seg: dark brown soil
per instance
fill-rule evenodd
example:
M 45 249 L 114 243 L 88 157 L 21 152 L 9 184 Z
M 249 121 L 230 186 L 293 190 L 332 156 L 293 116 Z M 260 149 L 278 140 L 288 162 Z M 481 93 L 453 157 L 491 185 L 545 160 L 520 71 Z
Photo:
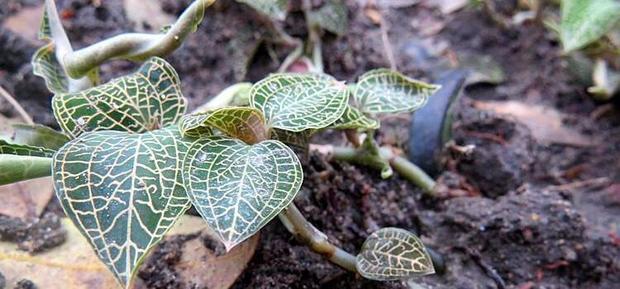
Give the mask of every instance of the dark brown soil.
M 529 23 L 504 30 L 499 28 L 483 12 L 467 9 L 446 16 L 427 4 L 384 10 L 398 69 L 411 76 L 430 79 L 456 64 L 453 55 L 458 54 L 488 55 L 500 64 L 508 78 L 502 84 L 469 86 L 459 104 L 453 139 L 457 145 L 476 145 L 468 156 L 446 154 L 447 166 L 442 178 L 451 198 L 430 198 L 397 176 L 383 181 L 375 171 L 327 161 L 318 155 L 311 155 L 306 167 L 305 183 L 295 202 L 304 215 L 334 242 L 350 252 L 356 252 L 369 234 L 381 227 L 401 227 L 418 233 L 426 243 L 444 256 L 447 267 L 446 273 L 416 279 L 417 287 L 398 282 L 383 283 L 368 281 L 337 268 L 299 243 L 275 220 L 264 229 L 256 254 L 233 288 L 451 288 L 466 289 L 499 288 L 529 289 L 556 288 L 616 288 L 620 282 L 620 157 L 620 114 L 612 105 L 604 115 L 599 113 L 605 104 L 595 103 L 568 70 L 556 37 L 540 25 Z M 221 1 L 208 11 L 205 22 L 183 47 L 169 58 L 181 76 L 185 94 L 194 108 L 228 85 L 244 79 L 255 80 L 276 69 L 278 62 L 267 55 L 273 44 L 261 44 L 246 76 L 243 66 L 255 49 L 262 20 L 246 8 L 231 1 Z M 356 1 L 347 1 L 351 9 L 349 34 L 341 39 L 328 34 L 324 44 L 325 70 L 341 79 L 353 80 L 368 69 L 388 66 L 379 27 L 368 18 Z M 566 125 L 584 134 L 605 140 L 592 147 L 541 145 L 526 126 L 472 107 L 472 100 L 516 100 L 553 107 L 569 116 Z M 40 80 L 30 74 L 28 60 L 33 45 L 0 29 L 0 83 L 14 93 L 36 120 L 48 124 L 53 120 L 48 112 L 49 96 Z M 96 8 L 87 0 L 58 1 L 67 16 L 65 24 L 77 48 L 132 28 L 119 0 L 105 0 Z M 178 262 L 180 245 L 188 239 L 180 237 L 162 244 L 138 275 L 149 288 L 181 288 L 173 265 Z M 406 148 L 408 117 L 385 119 L 378 137 L 381 143 Z M 103 67 L 103 76 L 107 78 L 132 70 L 136 65 L 126 62 L 114 62 Z M 167 13 L 178 14 L 190 1 L 161 0 Z M 22 1 L 9 1 L 0 5 L 0 18 L 20 10 Z M 292 35 L 303 35 L 303 23 L 295 15 L 285 25 Z M 315 137 L 314 143 L 343 142 L 340 133 L 328 132 Z M 445 26 L 439 34 L 427 30 L 438 23 Z M 280 59 L 289 48 L 278 47 L 274 52 Z M 10 114 L 12 110 L 0 101 L 0 112 Z

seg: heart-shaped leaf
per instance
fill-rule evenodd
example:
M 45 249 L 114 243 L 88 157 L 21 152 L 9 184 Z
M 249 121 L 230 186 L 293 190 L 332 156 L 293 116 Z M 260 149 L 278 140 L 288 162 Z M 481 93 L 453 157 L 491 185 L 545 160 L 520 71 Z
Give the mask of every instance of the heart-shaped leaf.
M 374 280 L 386 281 L 389 280 L 402 280 L 417 276 L 421 276 L 435 273 L 434 267 L 429 254 L 422 243 L 417 236 L 410 232 L 402 229 L 394 228 L 383 228 L 370 235 L 364 243 L 360 252 L 356 259 L 356 266 L 359 273 L 366 278 Z
M 283 73 L 272 75 L 255 84 L 250 91 L 250 105 L 261 110 L 270 127 L 295 132 L 303 131 L 309 129 L 318 129 L 325 128 L 339 119 L 346 110 L 348 99 L 348 94 L 346 86 L 328 75 Z
M 286 17 L 288 8 L 289 0 L 236 0 L 239 2 L 244 3 L 250 6 L 254 9 L 263 14 L 275 20 L 283 21 Z
M 254 108 L 244 107 L 227 107 L 208 112 L 200 113 L 184 116 L 180 123 L 180 128 L 183 136 L 198 137 L 206 135 L 210 135 L 210 129 L 215 128 L 232 137 L 240 139 L 249 144 L 253 144 L 266 139 L 266 134 L 265 121 L 261 111 Z
M 562 18 L 560 28 L 561 38 L 565 51 L 571 51 L 579 49 L 597 40 L 602 37 L 620 21 L 620 2 L 613 0 L 599 0 L 595 1 L 589 0 L 562 0 Z
M 253 145 L 248 145 L 239 140 L 213 136 L 204 138 L 189 149 L 184 166 L 184 177 L 187 183 L 187 189 L 192 203 L 229 250 L 261 229 L 293 200 L 303 181 L 303 172 L 298 158 L 290 148 L 278 141 L 270 140 Z
M 18 155 L 0 154 L 0 185 L 3 185 L 25 180 L 48 176 L 51 174 L 51 158 L 43 157 Z
M 76 137 L 87 131 L 102 130 L 116 130 L 139 133 L 164 127 L 176 123 L 185 112 L 185 101 L 182 95 L 178 76 L 172 66 L 160 58 L 150 58 L 136 73 L 116 79 L 106 84 L 76 93 L 68 94 L 57 94 L 53 99 L 52 103 L 56 118 L 63 130 L 72 137 Z
M 361 76 L 353 92 L 356 107 L 365 113 L 388 113 L 411 112 L 421 108 L 427 101 L 430 95 L 436 92 L 440 87 L 415 80 L 407 77 L 398 72 L 387 69 L 377 69 L 368 72 Z
M 88 239 L 100 258 L 111 270 L 122 284 L 128 284 L 141 260 L 152 246 L 157 243 L 172 226 L 177 218 L 188 208 L 189 202 L 181 174 L 183 157 L 191 142 L 183 140 L 176 127 L 138 134 L 114 131 L 104 131 L 87 133 L 63 146 L 54 157 L 53 166 L 53 177 L 57 196 L 65 212 Z
M 378 129 L 380 125 L 378 120 L 369 117 L 364 114 L 357 109 L 351 106 L 348 106 L 345 112 L 340 119 L 330 126 L 331 128 L 340 129 L 362 129 L 366 130 L 373 129 Z
M 314 25 L 316 25 L 328 31 L 340 36 L 345 35 L 348 27 L 348 23 L 347 8 L 343 1 L 339 0 L 329 0 L 324 3 L 322 7 L 317 10 L 310 11 L 309 16 L 309 21 Z

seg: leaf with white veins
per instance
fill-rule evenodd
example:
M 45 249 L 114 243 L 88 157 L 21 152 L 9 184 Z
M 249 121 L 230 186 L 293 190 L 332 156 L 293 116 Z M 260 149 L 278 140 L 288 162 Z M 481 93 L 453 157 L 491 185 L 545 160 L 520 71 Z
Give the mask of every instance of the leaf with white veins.
M 180 123 L 180 128 L 183 135 L 191 137 L 200 137 L 206 135 L 210 135 L 211 128 L 215 128 L 232 137 L 240 139 L 249 144 L 253 144 L 266 139 L 266 134 L 265 121 L 261 111 L 254 108 L 244 107 L 228 107 L 211 111 L 184 116 Z
M 261 110 L 267 121 L 269 127 L 295 132 L 303 131 L 309 129 L 321 129 L 330 125 L 340 118 L 346 109 L 348 100 L 348 92 L 346 86 L 330 76 L 315 74 L 305 74 L 284 73 L 272 75 L 255 84 L 250 91 L 250 105 Z
M 204 139 L 189 149 L 184 166 L 184 177 L 187 183 L 187 190 L 193 205 L 216 233 L 228 250 L 256 233 L 291 203 L 301 186 L 303 179 L 303 172 L 298 158 L 290 148 L 278 141 L 270 140 L 253 145 L 248 145 L 239 140 L 213 136 Z
M 360 252 L 356 259 L 356 266 L 360 274 L 364 277 L 369 279 L 382 281 L 407 279 L 413 277 L 426 275 L 435 273 L 432 261 L 428 252 L 419 238 L 409 231 L 397 228 L 383 228 L 370 235 L 364 243 Z
M 189 206 L 189 200 L 185 189 L 182 171 L 183 156 L 191 144 L 189 140 L 182 139 L 176 126 L 142 134 L 131 134 L 126 132 L 110 131 L 90 132 L 68 143 L 59 150 L 53 161 L 53 178 L 57 196 L 66 214 L 89 240 L 99 257 L 110 269 L 124 286 L 129 283 L 142 259 L 151 247 L 157 243 Z
M 184 99 L 182 95 L 178 76 L 172 66 L 162 59 L 157 57 L 147 60 L 136 73 L 116 79 L 106 84 L 91 88 L 77 93 L 67 94 L 57 94 L 53 99 L 52 104 L 56 118 L 63 130 L 72 137 L 76 137 L 87 131 L 102 130 L 116 130 L 139 133 L 164 127 L 176 123 L 184 113 L 186 108 Z
M 353 91 L 355 106 L 365 113 L 390 113 L 411 112 L 420 108 L 425 105 L 429 97 L 438 90 L 440 86 L 425 83 L 409 78 L 398 72 L 387 69 L 377 69 L 368 72 L 361 76 Z
M 378 129 L 380 126 L 379 121 L 374 119 L 367 116 L 357 109 L 351 106 L 348 106 L 343 116 L 330 126 L 331 128 L 340 129 L 362 129 L 366 130 L 373 129 Z

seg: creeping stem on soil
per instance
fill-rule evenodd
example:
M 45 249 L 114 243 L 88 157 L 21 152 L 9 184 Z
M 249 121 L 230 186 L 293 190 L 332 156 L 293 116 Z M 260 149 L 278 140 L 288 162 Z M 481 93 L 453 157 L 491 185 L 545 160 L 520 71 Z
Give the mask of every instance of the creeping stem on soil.
M 407 180 L 424 190 L 427 193 L 431 195 L 434 193 L 435 181 L 421 169 L 405 158 L 397 155 L 388 148 L 382 146 L 379 150 L 379 155 L 370 154 L 360 148 L 344 147 L 337 147 L 329 145 L 310 145 L 312 149 L 329 154 L 335 160 L 350 162 L 378 169 L 383 169 L 384 163 L 387 161 L 391 167 Z
M 59 49 L 59 59 L 64 67 L 68 75 L 73 78 L 79 78 L 85 76 L 93 69 L 110 59 L 125 59 L 139 61 L 143 61 L 153 56 L 164 56 L 170 53 L 179 47 L 187 36 L 192 32 L 196 30 L 197 25 L 201 22 L 206 8 L 212 4 L 216 0 L 197 0 L 192 3 L 166 33 L 158 34 L 131 33 L 127 34 L 123 34 L 113 37 L 76 51 L 72 51 L 65 34 L 61 27 L 52 27 L 52 34 L 55 41 L 62 39 L 63 49 Z M 47 5 L 48 13 L 50 16 L 57 15 L 54 5 Z
M 283 212 L 278 215 L 280 219 L 287 229 L 290 232 L 297 237 L 300 241 L 304 243 L 311 249 L 317 253 L 320 254 L 335 264 L 351 272 L 357 272 L 356 265 L 356 257 L 332 244 L 328 240 L 327 236 L 308 221 L 305 218 L 294 204 L 290 204 Z

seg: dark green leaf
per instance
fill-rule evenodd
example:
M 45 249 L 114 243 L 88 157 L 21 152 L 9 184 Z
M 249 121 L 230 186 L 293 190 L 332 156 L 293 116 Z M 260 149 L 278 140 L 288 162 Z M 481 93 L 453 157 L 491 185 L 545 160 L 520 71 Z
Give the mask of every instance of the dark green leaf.
M 122 284 L 128 285 L 142 259 L 153 245 L 157 243 L 189 206 L 189 200 L 185 189 L 182 171 L 183 156 L 192 142 L 182 139 L 176 126 L 139 135 L 116 131 L 104 131 L 87 133 L 63 146 L 54 157 L 53 166 L 53 177 L 57 196 L 67 215 L 88 239 L 100 258 L 110 269 Z
M 291 202 L 300 188 L 303 180 L 303 172 L 299 161 L 293 151 L 281 142 L 270 140 L 253 145 L 248 145 L 239 140 L 214 136 L 205 138 L 191 147 L 188 153 L 184 167 L 184 177 L 187 181 L 187 190 L 194 206 L 220 238 L 228 250 L 256 233 Z
M 267 120 L 267 125 L 272 128 L 296 132 L 312 129 L 319 129 L 327 127 L 339 119 L 346 110 L 348 99 L 348 94 L 346 86 L 327 75 L 309 74 L 290 74 L 274 74 L 255 84 L 250 91 L 250 105 L 261 110 Z
M 151 58 L 134 74 L 116 79 L 106 84 L 76 93 L 68 94 L 57 94 L 52 101 L 55 116 L 63 130 L 72 137 L 76 137 L 87 131 L 104 130 L 115 130 L 139 133 L 164 127 L 176 123 L 185 112 L 185 101 L 182 95 L 178 76 L 171 65 L 159 58 Z

